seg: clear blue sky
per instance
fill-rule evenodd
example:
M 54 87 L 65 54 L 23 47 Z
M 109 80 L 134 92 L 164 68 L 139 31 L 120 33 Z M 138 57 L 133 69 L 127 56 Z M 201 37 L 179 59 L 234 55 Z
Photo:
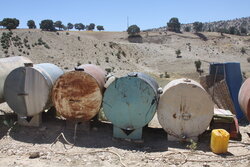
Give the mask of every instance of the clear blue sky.
M 20 24 L 19 28 L 27 28 L 27 21 L 31 19 L 35 21 L 38 28 L 41 20 L 50 19 L 54 21 L 61 20 L 66 26 L 69 22 L 74 23 L 82 23 L 86 25 L 90 23 L 94 23 L 97 25 L 103 25 L 106 31 L 125 31 L 127 28 L 127 17 L 129 17 L 129 25 L 135 24 L 139 26 L 142 30 L 152 28 L 157 28 L 166 25 L 170 18 L 174 17 L 178 17 L 181 23 L 192 23 L 196 21 L 207 22 L 232 19 L 250 16 L 250 0 L 208 0 L 204 1 L 200 0 L 0 0 L 1 9 L 0 10 L 0 20 L 7 17 L 20 19 Z

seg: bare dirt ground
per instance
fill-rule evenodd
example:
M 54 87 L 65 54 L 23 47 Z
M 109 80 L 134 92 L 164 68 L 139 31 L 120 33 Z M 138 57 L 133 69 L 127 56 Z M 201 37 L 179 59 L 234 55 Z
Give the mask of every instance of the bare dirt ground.
M 233 166 L 246 167 L 250 166 L 250 139 L 247 133 L 250 133 L 250 124 L 241 124 L 240 129 L 242 136 L 242 141 L 230 141 L 227 154 L 219 155 L 213 154 L 209 149 L 210 137 L 209 131 L 203 134 L 197 143 L 197 148 L 193 150 L 187 147 L 191 143 L 173 142 L 167 141 L 167 134 L 160 128 L 144 128 L 143 135 L 144 143 L 135 143 L 127 141 L 115 140 L 112 137 L 112 125 L 108 123 L 100 123 L 92 122 L 89 131 L 78 130 L 75 146 L 71 148 L 61 137 L 59 141 L 55 142 L 59 134 L 63 133 L 68 141 L 73 143 L 73 130 L 67 129 L 63 120 L 53 119 L 44 120 L 41 127 L 24 127 L 14 124 L 14 116 L 8 117 L 2 113 L 6 112 L 10 113 L 12 112 L 5 103 L 0 105 L 1 114 L 0 119 L 0 166 L 16 167 L 75 166 L 183 166 L 198 167 L 202 166 L 206 167 L 213 166 Z M 241 68 L 246 74 L 246 76 L 250 76 L 250 68 L 246 58 L 250 57 L 250 37 L 245 37 L 229 35 L 222 36 L 218 33 L 204 33 L 205 40 L 192 33 L 186 33 L 178 34 L 169 32 L 165 33 L 142 33 L 143 43 L 137 44 L 127 42 L 127 32 L 67 32 L 45 32 L 38 30 L 17 30 L 12 32 L 22 39 L 27 38 L 31 48 L 29 49 L 24 46 L 20 49 L 11 45 L 7 54 L 3 52 L 0 45 L 0 53 L 1 57 L 18 55 L 29 57 L 34 63 L 42 63 L 47 62 L 56 64 L 66 71 L 72 69 L 79 64 L 90 63 L 100 65 L 103 69 L 110 68 L 115 76 L 120 76 L 132 71 L 138 71 L 148 73 L 158 81 L 161 86 L 176 78 L 185 77 L 197 80 L 199 76 L 195 70 L 194 61 L 199 59 L 202 60 L 202 67 L 207 74 L 209 65 L 207 62 L 221 62 L 236 61 L 241 63 Z M 40 37 L 49 45 L 50 50 L 41 45 L 35 45 Z M 170 78 L 160 78 L 159 75 L 167 72 L 170 74 Z M 180 49 L 182 58 L 176 58 L 175 50 Z M 246 50 L 246 54 L 242 54 L 240 51 L 243 46 Z M 5 31 L 1 30 L 0 35 Z M 34 158 L 30 157 L 31 153 Z
M 30 167 L 35 166 L 39 167 L 52 166 L 61 166 L 65 167 L 72 166 L 198 166 L 233 166 L 246 167 L 250 165 L 250 139 L 247 133 L 250 127 L 246 125 L 240 127 L 243 137 L 243 141 L 230 141 L 229 146 L 228 153 L 221 155 L 212 154 L 209 147 L 210 139 L 210 133 L 206 132 L 200 136 L 197 147 L 193 150 L 188 147 L 191 143 L 179 142 L 168 142 L 167 135 L 162 129 L 156 128 L 144 128 L 143 133 L 144 143 L 135 143 L 121 140 L 113 139 L 112 134 L 112 125 L 108 123 L 101 123 L 91 122 L 90 130 L 78 130 L 75 145 L 74 147 L 66 143 L 62 136 L 57 142 L 56 138 L 62 133 L 69 142 L 73 143 L 74 130 L 67 128 L 64 120 L 51 119 L 43 122 L 42 127 L 24 127 L 17 124 L 11 127 L 1 124 L 0 139 L 0 166 L 7 167 Z M 1 122 L 9 119 L 1 117 Z

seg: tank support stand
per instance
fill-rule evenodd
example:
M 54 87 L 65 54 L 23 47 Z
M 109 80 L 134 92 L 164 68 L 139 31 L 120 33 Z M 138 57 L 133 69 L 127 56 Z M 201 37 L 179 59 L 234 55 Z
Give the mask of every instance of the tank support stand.
M 126 139 L 137 140 L 141 140 L 142 138 L 142 128 L 135 129 L 133 130 L 125 130 L 115 126 L 113 126 L 113 137 L 117 138 Z
M 18 124 L 23 126 L 38 127 L 41 125 L 42 121 L 42 113 L 40 113 L 32 117 L 25 118 L 18 116 Z
M 77 125 L 77 131 L 84 131 L 89 132 L 90 130 L 90 121 L 85 121 L 81 122 L 73 121 L 66 120 L 66 129 L 70 130 L 74 130 L 75 132 L 76 128 L 76 123 Z
M 184 138 L 182 139 L 168 134 L 168 141 L 183 141 L 181 140 L 186 141 L 194 140 L 192 141 L 196 142 L 198 141 L 198 137 L 192 137 Z

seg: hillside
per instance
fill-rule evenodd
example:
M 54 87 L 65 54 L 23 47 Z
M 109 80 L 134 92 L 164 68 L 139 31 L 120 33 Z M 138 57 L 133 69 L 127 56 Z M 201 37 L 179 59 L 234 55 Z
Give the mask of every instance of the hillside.
M 37 30 L 14 30 L 12 37 L 19 36 L 21 43 L 17 46 L 12 40 L 7 52 L 0 45 L 0 53 L 1 57 L 12 56 L 25 56 L 30 58 L 36 63 L 50 62 L 55 64 L 66 70 L 70 70 L 79 64 L 90 63 L 99 65 L 104 69 L 109 69 L 118 76 L 123 75 L 131 71 L 137 71 L 146 72 L 158 77 L 162 73 L 168 72 L 172 77 L 181 75 L 193 77 L 197 75 L 195 71 L 194 61 L 199 59 L 203 60 L 202 67 L 207 73 L 209 65 L 205 62 L 222 62 L 237 61 L 241 63 L 242 71 L 250 72 L 249 65 L 246 58 L 250 57 L 250 37 L 246 36 L 242 36 L 226 35 L 222 36 L 218 33 L 212 32 L 203 32 L 205 40 L 194 34 L 185 32 L 181 34 L 169 32 L 165 33 L 153 32 L 144 32 L 141 34 L 143 38 L 143 43 L 129 43 L 127 39 L 127 32 L 103 32 L 73 31 L 67 32 L 63 31 L 57 32 L 48 32 Z M 182 58 L 176 58 L 175 50 L 180 49 Z M 241 54 L 240 50 L 243 46 L 246 50 L 246 54 Z M 44 44 L 39 45 L 39 38 L 50 48 L 46 48 Z M 3 29 L 0 33 L 0 38 L 4 31 Z M 26 43 L 22 42 L 25 38 Z
M 242 27 L 246 29 L 249 34 L 250 30 L 250 17 L 242 17 L 244 18 L 240 18 L 229 20 L 225 20 L 210 22 L 204 22 L 203 25 L 203 31 L 218 31 L 220 29 L 229 29 L 230 27 L 234 27 L 239 30 L 240 30 L 241 26 Z M 165 31 L 167 27 L 165 26 L 162 27 L 145 30 L 146 31 L 161 32 Z M 189 23 L 187 24 L 181 24 L 181 31 L 184 31 L 185 27 L 186 27 L 190 26 L 192 31 L 193 23 Z M 199 21 L 198 19 L 197 21 Z

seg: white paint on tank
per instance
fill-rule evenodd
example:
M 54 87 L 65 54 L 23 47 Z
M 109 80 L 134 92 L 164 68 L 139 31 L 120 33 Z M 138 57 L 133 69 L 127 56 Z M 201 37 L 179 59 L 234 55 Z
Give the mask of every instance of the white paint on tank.
M 178 140 L 197 139 L 197 137 L 207 129 L 213 116 L 214 105 L 211 99 L 207 93 L 202 86 L 198 83 L 194 81 L 189 79 L 182 78 L 172 81 L 164 87 L 163 92 L 160 98 L 158 109 L 157 113 L 159 122 L 165 131 L 173 138 L 170 139 Z
M 4 102 L 5 101 L 3 95 L 4 83 L 6 78 L 10 72 L 14 69 L 19 67 L 24 66 L 24 63 L 31 63 L 33 62 L 29 59 L 25 57 L 21 56 L 12 56 L 14 57 L 2 58 L 0 60 L 0 103 Z

